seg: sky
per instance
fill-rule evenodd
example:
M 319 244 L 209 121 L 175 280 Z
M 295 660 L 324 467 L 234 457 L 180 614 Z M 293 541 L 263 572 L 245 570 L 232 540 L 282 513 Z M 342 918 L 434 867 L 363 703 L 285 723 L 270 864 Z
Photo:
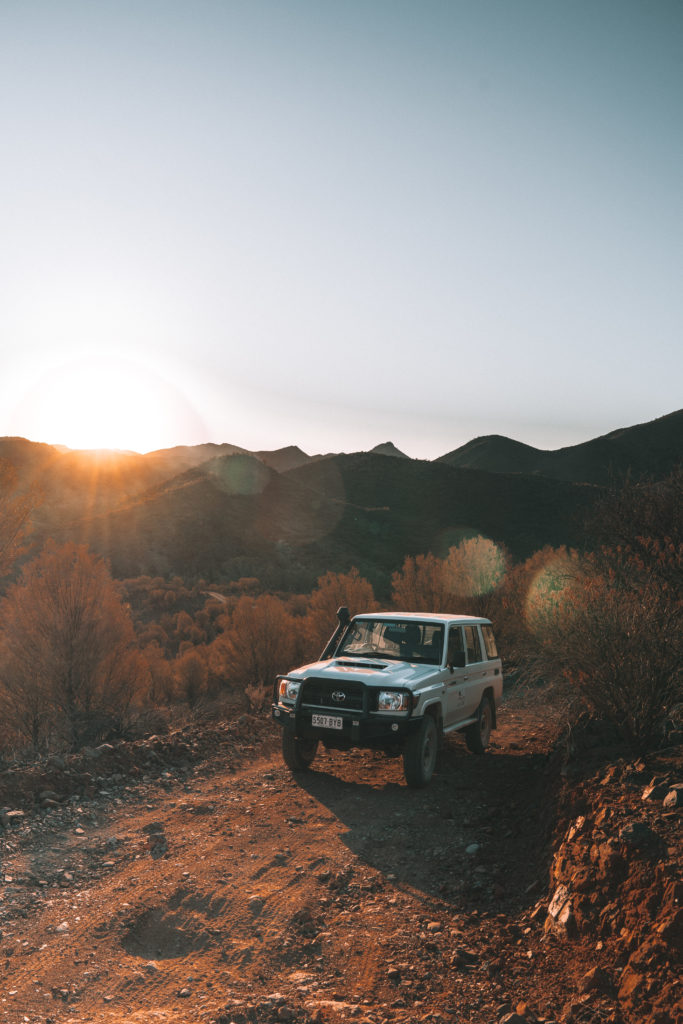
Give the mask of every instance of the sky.
M 259 450 L 294 444 L 310 453 L 365 450 L 390 440 L 413 458 L 435 458 L 480 435 L 503 434 L 544 449 L 565 446 L 672 412 L 683 405 L 683 4 L 677 0 L 65 0 L 0 0 L 0 434 L 74 447 L 117 447 L 141 451 L 209 441 Z

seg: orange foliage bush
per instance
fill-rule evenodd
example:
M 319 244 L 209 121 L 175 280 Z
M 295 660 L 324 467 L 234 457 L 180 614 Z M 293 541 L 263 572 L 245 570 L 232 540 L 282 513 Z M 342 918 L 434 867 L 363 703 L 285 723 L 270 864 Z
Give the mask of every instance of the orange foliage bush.
M 120 727 L 131 701 L 145 679 L 146 669 L 138 651 L 131 619 L 103 560 L 90 554 L 85 547 L 71 543 L 60 547 L 49 541 L 41 555 L 24 568 L 20 580 L 10 588 L 0 607 L 0 705 L 16 731 L 35 747 L 59 743 L 74 747 L 93 740 L 103 733 Z
M 353 566 L 347 574 L 329 572 L 318 579 L 317 587 L 310 596 L 304 627 L 305 641 L 305 648 L 302 653 L 305 660 L 317 659 L 330 638 L 337 624 L 336 614 L 339 607 L 346 606 L 352 615 L 378 609 L 372 586 Z
M 15 560 L 25 550 L 24 543 L 29 524 L 29 518 L 32 511 L 40 501 L 40 496 L 35 488 L 23 492 L 19 490 L 16 471 L 11 463 L 5 460 L 0 460 L 0 577 L 5 576 L 10 570 Z
M 683 701 L 683 605 L 680 588 L 671 584 L 672 575 L 680 578 L 683 565 L 683 546 L 652 544 L 657 548 L 660 572 L 632 549 L 604 549 L 575 560 L 573 575 L 567 574 L 563 588 L 557 590 L 534 625 L 538 643 L 536 662 L 542 672 L 561 676 L 584 696 L 598 713 L 614 722 L 633 749 L 641 753 L 663 740 L 668 718 Z
M 507 556 L 503 548 L 488 538 L 474 536 L 451 548 L 446 558 L 442 559 L 430 553 L 406 558 L 400 571 L 395 572 L 392 577 L 392 600 L 396 609 L 431 612 L 455 612 L 488 616 L 495 602 L 495 592 L 504 579 L 507 567 Z
M 266 594 L 253 598 L 245 596 L 238 600 L 231 615 L 225 619 L 225 632 L 218 637 L 211 646 L 210 658 L 212 672 L 223 679 L 224 685 L 244 687 L 250 685 L 270 688 L 277 673 L 292 667 L 296 645 L 296 636 L 291 617 L 283 601 L 272 595 Z

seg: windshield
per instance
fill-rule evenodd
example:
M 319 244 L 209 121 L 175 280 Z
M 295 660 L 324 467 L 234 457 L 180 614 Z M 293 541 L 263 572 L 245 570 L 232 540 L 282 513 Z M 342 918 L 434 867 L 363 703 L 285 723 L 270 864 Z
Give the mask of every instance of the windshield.
M 441 663 L 443 644 L 443 625 L 419 621 L 362 619 L 354 620 L 336 653 L 337 657 L 346 656 L 388 659 L 437 665 Z

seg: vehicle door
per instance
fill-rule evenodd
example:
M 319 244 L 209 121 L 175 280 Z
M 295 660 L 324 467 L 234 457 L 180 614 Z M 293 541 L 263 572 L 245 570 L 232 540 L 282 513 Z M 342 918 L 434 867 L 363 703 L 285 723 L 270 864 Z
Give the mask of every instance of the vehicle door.
M 480 627 L 483 644 L 482 650 L 483 666 L 486 672 L 484 683 L 485 687 L 492 690 L 496 704 L 501 700 L 503 688 L 501 659 L 499 658 L 492 625 L 484 622 Z
M 483 693 L 486 688 L 489 671 L 481 636 L 479 625 L 475 623 L 463 626 L 467 665 L 463 679 L 464 701 L 464 709 L 466 717 L 473 717 L 480 703 Z
M 446 669 L 444 675 L 445 698 L 444 705 L 444 728 L 447 729 L 467 717 L 466 708 L 466 690 L 468 671 L 466 664 L 466 656 L 462 625 L 451 624 L 448 629 L 446 640 Z

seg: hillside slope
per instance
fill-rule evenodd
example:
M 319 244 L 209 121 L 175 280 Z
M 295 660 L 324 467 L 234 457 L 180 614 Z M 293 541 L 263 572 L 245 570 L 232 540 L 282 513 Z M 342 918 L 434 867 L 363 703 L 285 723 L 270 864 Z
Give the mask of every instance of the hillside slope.
M 554 479 L 605 485 L 629 473 L 636 478 L 646 477 L 661 478 L 671 472 L 683 459 L 683 409 L 650 422 L 617 430 L 584 443 L 551 451 L 541 450 L 498 435 L 480 437 L 441 457 L 438 461 L 458 468 L 474 468 L 490 472 L 538 474 Z
M 170 575 L 224 582 L 242 577 L 258 577 L 264 585 L 283 590 L 308 589 L 327 570 L 347 571 L 353 564 L 382 591 L 386 591 L 391 573 L 400 567 L 406 555 L 431 551 L 442 554 L 461 539 L 479 532 L 504 544 L 515 556 L 524 557 L 545 544 L 577 544 L 582 538 L 582 520 L 596 493 L 594 488 L 534 478 L 497 475 L 366 453 L 320 459 L 280 475 L 252 456 L 224 456 L 205 463 L 155 487 L 121 507 L 64 524 L 54 524 L 49 534 L 61 541 L 77 539 L 108 558 L 116 577 Z
M 115 576 L 162 575 L 226 582 L 244 577 L 258 577 L 264 586 L 287 590 L 309 589 L 324 571 L 346 571 L 354 564 L 383 593 L 388 593 L 390 577 L 407 556 L 430 551 L 440 556 L 465 537 L 482 534 L 504 545 L 515 558 L 524 558 L 546 544 L 580 546 L 589 541 L 582 525 L 601 488 L 583 480 L 607 480 L 615 468 L 646 466 L 652 473 L 667 473 L 680 453 L 683 412 L 557 452 L 541 452 L 506 438 L 481 438 L 435 462 L 408 459 L 389 442 L 370 452 L 310 457 L 294 446 L 250 454 L 231 444 L 179 447 L 151 453 L 76 452 L 14 438 L 0 439 L 0 456 L 15 464 L 21 486 L 38 484 L 44 498 L 34 514 L 34 551 L 47 538 L 84 542 L 109 559 Z

